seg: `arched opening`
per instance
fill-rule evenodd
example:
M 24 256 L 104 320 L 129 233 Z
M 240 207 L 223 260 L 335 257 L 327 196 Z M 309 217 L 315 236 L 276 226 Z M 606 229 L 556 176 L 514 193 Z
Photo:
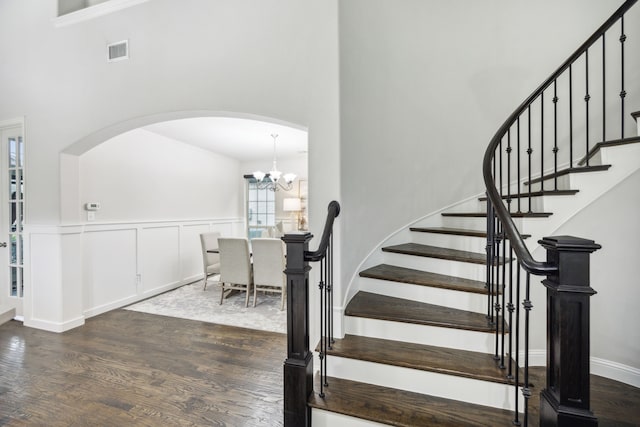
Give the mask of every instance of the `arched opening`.
M 295 172 L 298 177 L 291 192 L 277 196 L 275 214 L 281 220 L 290 221 L 290 213 L 283 210 L 283 197 L 299 197 L 307 187 L 307 129 L 276 120 L 251 115 L 193 111 L 134 119 L 99 131 L 69 146 L 61 155 L 61 214 L 64 224 L 81 224 L 83 313 L 89 317 L 200 279 L 202 274 L 199 234 L 208 231 L 218 231 L 227 236 L 246 236 L 247 208 L 244 176 L 258 169 L 267 170 L 271 167 L 273 150 L 272 133 L 279 133 L 277 152 L 279 169 Z

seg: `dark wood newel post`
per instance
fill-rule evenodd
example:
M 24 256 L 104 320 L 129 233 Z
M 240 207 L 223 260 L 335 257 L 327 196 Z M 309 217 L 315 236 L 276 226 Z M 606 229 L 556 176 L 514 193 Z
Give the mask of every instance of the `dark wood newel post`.
M 308 245 L 313 235 L 307 232 L 287 234 L 281 239 L 286 243 L 287 257 L 285 273 L 287 277 L 287 358 L 284 363 L 284 427 L 296 427 L 311 426 L 311 410 L 307 403 L 309 397 L 313 391 L 313 353 L 309 351 L 309 263 L 304 258 L 305 252 L 308 252 Z
M 547 251 L 547 262 L 558 266 L 557 273 L 547 276 L 543 283 L 547 288 L 547 382 L 546 387 L 541 393 L 540 426 L 598 426 L 598 421 L 590 409 L 590 297 L 596 293 L 590 286 L 589 271 L 591 253 L 602 247 L 593 241 L 569 236 L 546 237 L 539 242 Z

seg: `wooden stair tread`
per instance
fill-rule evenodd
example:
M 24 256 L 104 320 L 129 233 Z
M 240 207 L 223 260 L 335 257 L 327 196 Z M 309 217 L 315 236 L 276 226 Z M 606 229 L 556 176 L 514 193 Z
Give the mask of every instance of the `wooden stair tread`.
M 599 150 L 605 147 L 617 146 L 630 144 L 635 143 L 640 143 L 640 136 L 636 136 L 632 137 L 600 142 L 590 149 L 588 154 L 577 163 L 581 166 L 585 164 L 587 160 L 594 156 Z
M 387 252 L 426 257 L 450 260 L 477 264 L 486 265 L 487 261 L 486 254 L 439 247 L 414 243 L 405 243 L 397 245 L 385 247 L 383 247 L 382 251 Z M 501 265 L 504 261 L 504 258 L 500 258 L 497 260 Z
M 323 399 L 315 392 L 310 396 L 308 403 L 310 407 L 342 414 L 389 425 L 407 427 L 422 426 L 447 426 L 510 425 L 514 415 L 509 411 L 448 399 L 338 378 L 328 377 L 329 386 L 324 388 L 325 395 Z M 319 384 L 317 376 L 315 390 L 319 390 Z
M 474 293 L 485 294 L 487 293 L 484 282 L 463 278 L 438 274 L 434 273 L 397 266 L 385 264 L 381 264 L 360 272 L 360 277 L 391 281 L 431 287 L 455 290 Z
M 486 238 L 487 236 L 486 231 L 465 229 L 454 228 L 444 227 L 411 227 L 409 231 L 416 232 L 452 235 L 475 237 Z M 531 237 L 531 234 L 523 234 L 520 236 L 524 239 Z
M 590 172 L 605 171 L 609 169 L 612 165 L 595 165 L 597 166 L 592 166 L 576 167 L 568 168 L 561 170 L 556 173 L 552 173 L 538 178 L 533 179 L 529 182 L 525 182 L 524 185 L 528 185 L 539 182 L 556 177 L 558 177 L 573 173 L 585 173 Z
M 486 218 L 487 214 L 486 212 L 446 212 L 441 214 L 442 216 L 447 217 L 458 217 L 481 218 Z M 553 214 L 549 212 L 511 212 L 510 215 L 513 218 L 544 218 L 548 217 Z
M 367 292 L 359 291 L 348 304 L 345 310 L 345 315 L 349 316 L 408 323 L 491 333 L 495 332 L 495 325 L 491 325 L 488 321 L 485 314 L 473 312 L 419 302 Z M 499 317 L 496 323 L 500 326 L 503 321 Z
M 331 349 L 326 349 L 329 355 L 371 362 L 445 374 L 504 384 L 513 384 L 513 381 L 507 378 L 507 370 L 499 368 L 498 364 L 493 355 L 484 353 L 389 340 L 352 335 L 347 335 L 342 339 L 336 339 Z M 525 377 L 521 369 L 519 378 Z
M 516 194 L 512 194 L 508 195 L 504 194 L 502 195 L 502 199 L 506 199 L 510 198 L 513 199 L 533 197 L 552 196 L 559 196 L 574 195 L 580 191 L 578 190 L 570 190 L 553 190 L 535 191 Z M 480 201 L 486 201 L 488 197 L 484 196 L 477 199 Z
M 456 235 L 465 236 L 486 238 L 487 235 L 485 231 L 453 228 L 441 227 L 411 227 L 409 231 L 415 232 L 432 233 L 439 234 Z

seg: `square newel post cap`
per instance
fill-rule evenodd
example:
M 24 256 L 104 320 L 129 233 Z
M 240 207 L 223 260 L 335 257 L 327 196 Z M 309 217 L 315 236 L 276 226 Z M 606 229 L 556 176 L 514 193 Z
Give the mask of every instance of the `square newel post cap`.
M 313 234 L 307 231 L 294 231 L 287 233 L 280 238 L 286 243 L 303 243 L 307 242 L 313 238 Z
M 553 236 L 544 238 L 538 242 L 547 250 L 547 262 L 558 267 L 558 271 L 547 276 L 547 280 L 543 281 L 544 285 L 557 291 L 586 293 L 595 294 L 594 290 L 590 288 L 590 265 L 589 258 L 591 253 L 601 248 L 601 246 L 592 240 L 569 236 Z
M 571 236 L 553 236 L 549 237 L 545 237 L 537 242 L 548 250 L 578 252 L 587 252 L 591 253 L 601 248 L 601 246 L 592 240 Z

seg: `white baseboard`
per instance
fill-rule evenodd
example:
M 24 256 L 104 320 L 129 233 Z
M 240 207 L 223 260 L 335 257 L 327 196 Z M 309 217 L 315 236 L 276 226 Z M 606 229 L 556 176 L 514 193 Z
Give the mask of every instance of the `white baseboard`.
M 591 373 L 597 375 L 618 381 L 635 387 L 640 388 L 640 369 L 632 367 L 615 362 L 603 359 L 592 357 L 590 365 L 591 369 Z
M 627 384 L 636 387 L 640 388 L 640 369 L 625 365 L 612 361 L 595 357 L 591 357 L 590 362 L 590 373 Z M 546 366 L 546 350 L 531 350 L 529 354 L 529 366 Z M 524 352 L 520 352 L 520 361 L 524 361 Z
M 31 327 L 44 330 L 51 332 L 61 333 L 80 326 L 84 325 L 85 321 L 85 316 L 81 316 L 74 319 L 64 322 L 52 322 L 44 320 L 36 319 L 24 320 L 24 326 Z

